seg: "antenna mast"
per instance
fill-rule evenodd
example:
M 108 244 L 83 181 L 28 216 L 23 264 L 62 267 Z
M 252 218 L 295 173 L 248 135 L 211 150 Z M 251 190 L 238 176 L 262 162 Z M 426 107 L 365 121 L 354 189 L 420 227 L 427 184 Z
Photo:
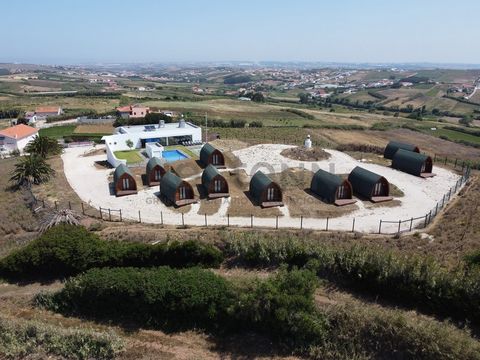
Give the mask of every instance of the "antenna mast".
M 205 143 L 209 142 L 208 141 L 208 124 L 207 113 L 205 113 Z

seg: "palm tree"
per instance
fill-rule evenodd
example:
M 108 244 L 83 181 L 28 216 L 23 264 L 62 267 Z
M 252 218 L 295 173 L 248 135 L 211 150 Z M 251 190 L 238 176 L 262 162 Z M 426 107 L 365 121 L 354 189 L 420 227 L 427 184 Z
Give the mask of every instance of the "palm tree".
M 14 169 L 11 175 L 10 182 L 14 183 L 15 187 L 19 187 L 23 185 L 28 186 L 32 184 L 39 184 L 43 182 L 47 182 L 55 173 L 55 172 L 45 160 L 45 159 L 37 155 L 34 154 L 26 156 L 22 156 L 16 164 Z
M 56 139 L 46 136 L 36 136 L 33 140 L 29 142 L 25 148 L 25 151 L 31 154 L 35 154 L 45 158 L 50 155 L 55 155 L 61 153 L 62 149 L 61 145 L 57 141 Z
M 49 214 L 45 217 L 41 223 L 40 230 L 42 232 L 52 227 L 62 224 L 68 224 L 77 226 L 80 225 L 79 218 L 81 217 L 73 211 L 68 209 L 62 209 L 64 210 L 55 211 Z

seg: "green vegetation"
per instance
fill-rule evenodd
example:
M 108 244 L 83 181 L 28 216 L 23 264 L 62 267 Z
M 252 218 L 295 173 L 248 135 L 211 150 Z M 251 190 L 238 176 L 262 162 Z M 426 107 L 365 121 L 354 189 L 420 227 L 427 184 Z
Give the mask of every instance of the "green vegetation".
M 43 128 L 39 130 L 39 135 L 42 136 L 49 137 L 57 139 L 63 138 L 64 137 L 73 135 L 76 125 L 62 125 L 60 126 L 54 126 L 47 128 Z
M 156 269 L 92 269 L 83 274 L 68 280 L 63 290 L 50 296 L 46 295 L 37 296 L 37 303 L 50 309 L 66 313 L 85 315 L 102 319 L 114 319 L 120 322 L 127 320 L 171 330 L 199 328 L 223 332 L 237 332 L 245 330 L 257 330 L 270 335 L 289 348 L 301 351 L 313 345 L 322 343 L 325 339 L 327 324 L 323 316 L 316 312 L 313 299 L 313 295 L 316 285 L 315 275 L 308 271 L 284 271 L 264 281 L 255 281 L 245 289 L 240 286 L 236 286 L 210 271 L 195 268 L 189 269 L 173 270 L 167 267 L 161 267 Z
M 154 245 L 140 243 L 120 242 L 114 241 L 110 242 L 102 240 L 95 234 L 88 231 L 82 227 L 67 225 L 60 225 L 47 230 L 44 234 L 24 247 L 17 250 L 0 260 L 0 277 L 17 280 L 36 279 L 44 277 L 51 278 L 61 278 L 70 276 L 95 267 L 107 267 L 111 266 L 122 267 L 148 267 L 164 265 L 175 267 L 203 266 L 208 267 L 218 267 L 223 260 L 223 255 L 216 247 L 192 241 L 163 243 Z
M 135 163 L 139 163 L 143 161 L 143 159 L 140 154 L 138 150 L 127 150 L 125 151 L 118 151 L 114 152 L 114 154 L 118 159 L 122 159 L 127 161 L 127 163 L 131 164 Z
M 438 127 L 436 130 L 432 130 L 429 128 L 423 128 L 422 130 L 427 133 L 436 137 L 445 138 L 450 141 L 463 143 L 467 145 L 480 146 L 480 137 L 473 134 L 471 134 L 461 131 Z
M 282 109 L 281 111 L 289 112 L 299 116 L 303 118 L 313 120 L 315 117 L 312 115 L 303 111 L 296 109 L 289 108 L 287 109 Z
M 33 154 L 34 155 L 23 156 L 19 158 L 12 173 L 11 174 L 10 181 L 17 189 L 22 186 L 30 186 L 33 184 L 37 185 L 49 181 L 55 172 L 47 162 L 40 156 Z
M 55 326 L 47 325 L 34 321 L 15 321 L 0 317 L 0 355 L 4 356 L 9 359 L 30 358 L 46 358 L 50 355 L 54 355 L 69 359 L 113 359 L 123 349 L 124 345 L 123 340 L 113 332 L 105 333 L 96 332 L 92 330 L 82 328 L 76 329 L 67 329 Z
M 46 136 L 36 136 L 33 140 L 29 142 L 25 148 L 25 151 L 31 154 L 35 154 L 43 158 L 46 158 L 51 155 L 57 155 L 62 152 L 62 148 L 56 139 Z
M 306 266 L 316 272 L 319 277 L 329 279 L 372 294 L 379 295 L 406 306 L 416 306 L 439 315 L 467 319 L 474 323 L 480 323 L 479 309 L 480 305 L 480 271 L 469 270 L 462 267 L 448 271 L 432 259 L 397 254 L 379 249 L 356 246 L 345 248 L 334 246 L 321 245 L 296 238 L 260 238 L 244 236 L 232 239 L 227 243 L 227 254 L 254 266 L 271 266 L 285 263 L 291 266 Z

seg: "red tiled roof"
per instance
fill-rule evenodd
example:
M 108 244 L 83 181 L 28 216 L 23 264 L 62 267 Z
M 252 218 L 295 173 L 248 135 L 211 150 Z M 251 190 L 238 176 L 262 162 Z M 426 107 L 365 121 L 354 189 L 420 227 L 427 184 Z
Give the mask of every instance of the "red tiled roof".
M 38 133 L 38 129 L 22 124 L 20 124 L 0 131 L 0 135 L 2 135 L 11 138 L 17 139 L 21 139 L 32 135 Z
M 130 112 L 131 110 L 131 106 L 124 106 L 122 107 L 117 107 L 117 111 L 122 112 Z

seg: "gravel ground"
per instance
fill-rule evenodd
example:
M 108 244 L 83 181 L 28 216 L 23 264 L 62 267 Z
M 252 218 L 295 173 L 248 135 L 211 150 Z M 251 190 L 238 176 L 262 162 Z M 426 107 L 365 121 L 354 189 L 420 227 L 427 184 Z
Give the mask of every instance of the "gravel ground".
M 314 172 L 319 168 L 341 174 L 349 173 L 355 166 L 359 165 L 383 176 L 400 188 L 406 195 L 399 199 L 402 206 L 366 208 L 362 201 L 357 202 L 359 209 L 345 216 L 328 220 L 329 229 L 351 231 L 354 218 L 356 231 L 369 232 L 377 232 L 380 219 L 392 221 L 404 220 L 426 215 L 457 181 L 459 176 L 443 168 L 434 167 L 435 177 L 427 179 L 420 178 L 380 165 L 360 162 L 341 152 L 326 149 L 331 155 L 330 159 L 316 162 L 305 162 L 289 159 L 280 155 L 281 151 L 292 146 L 273 144 L 264 144 L 233 151 L 242 163 L 241 167 L 251 176 L 259 169 L 267 173 L 278 173 L 288 168 L 295 167 L 305 168 Z M 81 156 L 92 148 L 80 147 L 66 149 L 62 156 L 65 174 L 69 183 L 83 201 L 97 208 L 122 209 L 123 218 L 138 220 L 138 212 L 141 211 L 142 222 L 160 223 L 162 211 L 164 224 L 179 225 L 183 224 L 181 214 L 164 205 L 158 198 L 159 188 L 155 187 L 140 191 L 135 195 L 116 198 L 110 191 L 108 177 L 112 173 L 112 169 L 99 169 L 94 166 L 94 161 L 105 161 L 105 154 L 85 157 Z M 227 225 L 226 213 L 231 199 L 223 199 L 218 214 L 208 216 L 208 225 Z M 199 204 L 192 206 L 190 211 L 184 215 L 185 225 L 204 225 L 205 217 L 198 214 Z M 279 220 L 279 227 L 299 228 L 301 219 L 289 217 L 288 207 L 280 208 L 283 215 Z M 303 218 L 303 228 L 314 229 L 325 229 L 327 219 Z M 276 227 L 276 218 L 254 218 L 254 226 Z M 230 226 L 251 226 L 251 219 L 243 217 L 230 217 Z M 383 224 L 382 232 L 395 232 L 398 228 L 398 224 Z M 402 229 L 408 228 L 411 224 L 405 223 Z M 423 222 L 419 220 L 414 225 Z

